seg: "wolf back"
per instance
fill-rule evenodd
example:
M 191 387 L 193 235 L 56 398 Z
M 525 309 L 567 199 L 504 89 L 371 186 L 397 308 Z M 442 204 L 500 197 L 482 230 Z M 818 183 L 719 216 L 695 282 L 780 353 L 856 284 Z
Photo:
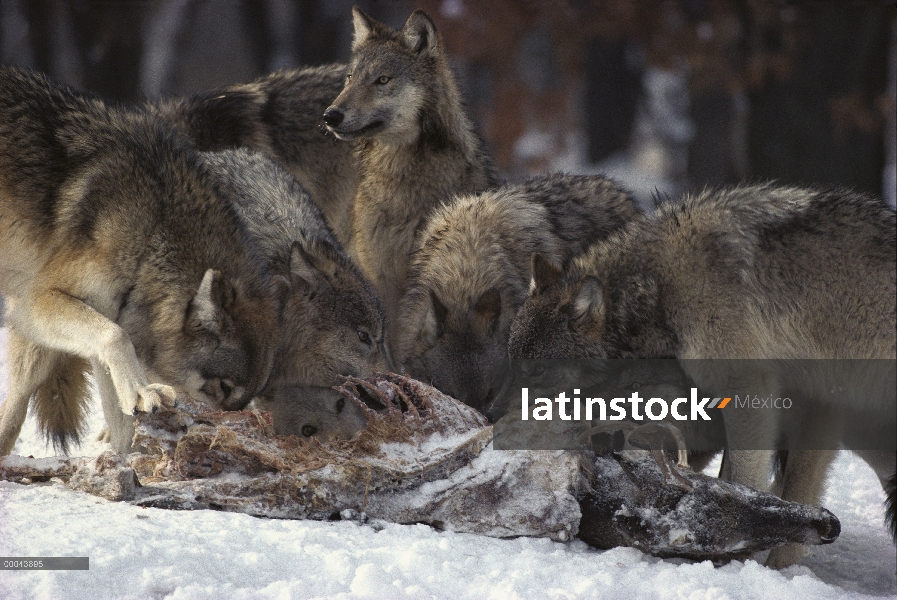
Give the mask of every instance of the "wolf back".
M 344 247 L 349 247 L 352 233 L 351 207 L 355 191 L 357 170 L 353 147 L 336 139 L 323 125 L 322 114 L 342 89 L 347 68 L 342 63 L 277 71 L 248 83 L 237 84 L 183 98 L 164 100 L 146 107 L 148 112 L 188 136 L 200 151 L 216 151 L 243 147 L 256 150 L 278 161 L 301 183 L 321 209 L 327 222 Z
M 554 269 L 547 263 L 511 329 L 509 348 L 513 358 L 543 358 L 820 359 L 894 359 L 897 345 L 897 242 L 895 238 L 895 214 L 881 200 L 842 190 L 817 190 L 765 185 L 704 192 L 661 207 L 654 218 L 639 218 L 617 234 L 593 246 L 565 270 Z M 806 404 L 806 418 L 789 431 L 799 437 L 862 436 L 858 420 L 846 416 L 862 410 L 868 421 L 895 429 L 893 409 L 885 392 L 858 398 L 831 394 L 832 374 L 822 373 L 793 379 L 781 374 L 765 372 L 752 379 L 764 381 L 776 397 L 792 393 Z M 833 452 L 817 450 L 790 450 L 777 486 L 784 499 L 817 505 Z M 729 448 L 773 447 L 774 438 L 785 433 L 782 411 L 729 410 L 723 413 Z M 773 451 L 734 450 L 727 453 L 723 476 L 760 489 L 768 489 Z M 733 382 L 690 366 L 703 363 L 685 360 L 683 365 L 700 389 L 719 395 L 732 390 Z M 895 455 L 886 451 L 860 452 L 885 485 L 895 470 Z M 767 564 L 782 566 L 800 561 L 800 549 L 785 547 L 772 551 Z
M 31 73 L 3 66 L 0 70 L 0 289 L 7 302 L 6 323 L 10 326 L 11 386 L 0 417 L 0 455 L 10 451 L 24 419 L 30 396 L 49 376 L 55 362 L 75 355 L 91 362 L 108 420 L 122 419 L 136 410 L 152 410 L 175 395 L 167 383 L 186 392 L 205 395 L 224 408 L 241 408 L 265 385 L 272 368 L 280 315 L 279 295 L 232 205 L 198 155 L 151 118 L 110 110 L 103 103 Z M 130 439 L 116 439 L 119 448 L 129 448 Z M 77 424 L 62 434 L 77 434 Z

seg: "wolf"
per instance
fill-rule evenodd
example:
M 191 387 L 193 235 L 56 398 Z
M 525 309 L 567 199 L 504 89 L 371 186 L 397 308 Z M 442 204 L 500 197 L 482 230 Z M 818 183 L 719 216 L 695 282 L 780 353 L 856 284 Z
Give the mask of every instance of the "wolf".
M 508 332 L 515 313 L 525 299 L 531 278 L 531 254 L 538 253 L 561 266 L 595 242 L 607 236 L 640 213 L 631 196 L 613 181 L 603 177 L 556 173 L 458 198 L 435 211 L 424 228 L 411 262 L 408 290 L 402 300 L 397 359 L 413 377 L 432 382 L 433 386 L 483 412 L 493 398 L 493 370 L 507 355 Z
M 766 184 L 705 191 L 661 206 L 655 216 L 636 219 L 616 234 L 595 244 L 563 270 L 536 256 L 538 280 L 511 327 L 509 353 L 520 358 L 677 358 L 700 389 L 719 395 L 737 389 L 738 380 L 727 380 L 727 373 L 700 368 L 705 362 L 690 359 L 894 359 L 897 338 L 895 214 L 879 199 L 840 189 L 819 190 Z M 833 395 L 830 390 L 840 385 L 836 374 L 825 372 L 790 373 L 766 368 L 742 382 L 762 381 L 775 397 L 800 398 L 805 408 L 800 419 L 787 424 L 782 411 L 724 410 L 727 447 L 722 476 L 759 489 L 769 489 L 773 451 L 742 451 L 758 440 L 770 449 L 779 435 L 791 441 L 818 439 L 846 442 L 869 433 L 870 423 L 894 432 L 893 374 L 871 380 L 862 394 Z M 774 487 L 784 499 L 818 505 L 833 452 L 820 450 L 791 450 Z M 897 461 L 892 451 L 860 451 L 887 489 Z M 771 552 L 766 564 L 779 567 L 800 562 L 801 548 L 785 546 Z M 890 524 L 894 522 L 893 499 L 887 511 Z
M 354 40 L 344 88 L 322 115 L 327 128 L 340 140 L 355 141 L 359 173 L 353 205 L 353 256 L 384 305 L 389 329 L 395 327 L 398 315 L 398 303 L 405 288 L 408 265 L 418 232 L 434 208 L 456 195 L 479 192 L 499 184 L 491 160 L 464 109 L 462 99 L 435 24 L 423 11 L 415 10 L 399 32 L 375 21 L 355 6 L 353 10 Z
M 285 280 L 290 290 L 284 303 L 280 345 L 269 382 L 256 398 L 255 405 L 272 413 L 276 433 L 285 435 L 351 438 L 367 421 L 360 409 L 332 389 L 346 376 L 368 377 L 374 373 L 393 370 L 386 343 L 384 318 L 377 295 L 345 253 L 309 194 L 298 181 L 277 164 L 259 153 L 241 149 L 203 154 L 226 188 L 252 239 L 259 248 L 270 273 Z
M 351 208 L 356 189 L 357 169 L 354 148 L 340 141 L 324 127 L 321 115 L 342 90 L 346 75 L 346 64 L 335 64 L 279 70 L 248 83 L 241 83 L 180 98 L 168 98 L 133 109 L 147 113 L 187 136 L 198 150 L 214 152 L 227 149 L 246 148 L 260 152 L 282 164 L 299 182 L 321 209 L 327 223 L 344 247 L 351 247 Z
M 35 73 L 0 66 L 0 292 L 7 302 L 5 321 L 9 327 L 10 389 L 0 416 L 0 456 L 11 452 L 33 394 L 37 415 L 62 449 L 80 432 L 85 394 L 78 386 L 88 365 L 95 375 L 116 450 L 128 451 L 131 441 L 122 433 L 135 411 L 152 411 L 175 400 L 176 391 L 199 395 L 226 409 L 242 409 L 265 385 L 272 370 L 280 323 L 282 289 L 268 274 L 231 201 L 201 157 L 178 136 L 145 115 L 122 112 Z M 51 378 L 50 389 L 64 389 L 63 398 L 34 393 Z
M 333 390 L 344 375 L 369 376 L 375 372 L 392 370 L 385 347 L 383 315 L 377 299 L 370 287 L 342 250 L 317 206 L 297 180 L 276 163 L 262 154 L 244 149 L 201 153 L 227 194 L 264 260 L 268 273 L 282 280 L 287 289 L 284 296 L 280 338 L 271 375 L 254 400 L 255 407 L 272 412 L 276 434 L 323 438 L 350 438 L 367 424 L 361 409 Z M 35 393 L 65 397 L 87 387 L 85 382 L 74 383 L 77 370 L 49 381 Z

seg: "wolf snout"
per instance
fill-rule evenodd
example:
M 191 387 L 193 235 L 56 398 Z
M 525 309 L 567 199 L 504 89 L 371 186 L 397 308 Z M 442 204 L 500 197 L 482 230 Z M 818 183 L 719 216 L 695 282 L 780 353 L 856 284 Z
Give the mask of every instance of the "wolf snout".
M 338 127 L 343 121 L 346 115 L 341 110 L 335 107 L 330 107 L 323 113 L 323 122 L 329 127 Z
M 494 424 L 508 413 L 508 407 L 502 403 L 498 402 L 493 399 L 493 400 L 488 403 L 482 411 L 487 420 L 490 424 Z
M 469 406 L 486 415 L 488 409 L 492 407 L 495 394 L 493 389 L 491 388 L 484 392 L 480 390 L 473 390 L 462 387 L 460 389 L 447 386 L 444 390 L 440 388 L 445 394 Z

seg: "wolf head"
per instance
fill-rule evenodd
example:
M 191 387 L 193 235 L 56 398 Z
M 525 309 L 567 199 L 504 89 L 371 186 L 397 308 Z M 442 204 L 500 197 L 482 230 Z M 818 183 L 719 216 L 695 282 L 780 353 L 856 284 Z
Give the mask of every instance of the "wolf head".
M 366 420 L 359 408 L 332 389 L 346 375 L 366 377 L 377 371 L 391 371 L 391 362 L 386 348 L 384 319 L 377 297 L 345 255 L 328 241 L 301 239 L 292 244 L 288 263 L 289 287 L 284 306 L 281 340 L 272 376 L 257 400 L 259 408 L 271 411 L 277 433 L 324 439 L 349 438 L 365 426 Z
M 261 409 L 271 411 L 275 432 L 280 435 L 294 435 L 305 439 L 314 437 L 322 441 L 337 439 L 350 439 L 366 426 L 366 418 L 361 408 L 330 387 L 322 387 L 281 384 L 268 390 L 256 399 L 255 405 Z
M 433 22 L 422 10 L 416 10 L 399 32 L 373 20 L 355 6 L 353 12 L 354 36 L 352 55 L 344 88 L 324 114 L 325 125 L 340 139 L 375 138 L 385 143 L 401 145 L 411 144 L 418 139 L 423 125 L 421 115 L 425 113 L 432 114 L 438 112 L 428 105 L 435 103 L 440 73 L 446 69 L 441 40 Z
M 366 377 L 377 371 L 389 371 L 391 364 L 385 342 L 384 318 L 377 297 L 345 255 L 326 240 L 301 240 L 293 243 L 289 257 L 290 290 L 284 306 L 284 321 L 281 345 L 274 374 L 269 387 L 281 385 L 288 389 L 295 385 L 329 387 L 340 383 L 340 376 L 351 375 Z
M 161 333 L 137 345 L 139 353 L 151 354 L 147 363 L 153 379 L 170 384 L 187 392 L 201 395 L 227 411 L 243 409 L 266 383 L 272 371 L 278 341 L 280 306 L 277 291 L 266 285 L 260 287 L 244 278 L 229 276 L 219 270 L 207 269 L 180 319 L 175 317 L 159 319 L 155 326 L 172 327 L 181 322 L 181 330 Z M 121 320 L 127 324 L 131 320 L 126 307 Z M 166 307 L 166 312 L 178 309 Z
M 280 342 L 271 378 L 258 397 L 264 409 L 276 414 L 275 426 L 280 433 L 302 435 L 302 431 L 314 431 L 321 435 L 341 432 L 346 413 L 333 410 L 340 397 L 329 388 L 341 382 L 340 375 L 370 376 L 374 371 L 390 370 L 384 342 L 384 320 L 378 299 L 361 274 L 341 249 L 312 198 L 292 175 L 263 155 L 245 150 L 227 150 L 203 155 L 232 196 L 234 208 L 246 227 L 249 236 L 265 261 L 268 273 L 283 286 L 283 321 L 279 332 Z M 306 419 L 317 412 L 333 415 L 334 420 Z M 327 402 L 316 399 L 328 395 Z
M 481 411 L 485 410 L 493 395 L 493 370 L 507 355 L 507 330 L 513 311 L 499 288 L 491 287 L 474 298 L 462 298 L 453 290 L 427 290 L 405 327 L 404 338 L 409 347 L 403 350 L 405 367 L 412 376 L 428 381 L 439 390 Z
M 272 370 L 278 339 L 283 292 L 277 282 L 268 274 L 256 248 L 235 211 L 230 195 L 199 154 L 182 139 L 143 114 L 123 115 L 116 128 L 101 129 L 93 138 L 103 148 L 90 158 L 92 169 L 79 182 L 77 201 L 70 209 L 94 217 L 81 225 L 83 233 L 102 242 L 96 263 L 113 275 L 106 275 L 118 291 L 117 306 L 95 300 L 127 333 L 150 379 L 209 399 L 225 410 L 241 410 L 266 383 Z M 104 294 L 90 292 L 100 299 Z
M 494 392 L 493 380 L 495 368 L 507 357 L 507 342 L 511 320 L 526 296 L 526 287 L 529 277 L 528 250 L 520 252 L 520 248 L 542 234 L 529 232 L 546 222 L 544 206 L 521 197 L 518 188 L 511 188 L 460 197 L 431 214 L 425 229 L 418 236 L 418 247 L 412 258 L 408 287 L 403 298 L 397 357 L 411 376 L 429 382 L 442 391 L 481 411 L 486 408 Z
M 351 261 L 328 237 L 307 238 L 293 231 L 299 239 L 292 242 L 286 253 L 273 261 L 272 267 L 285 281 L 283 313 L 279 345 L 272 374 L 266 386 L 258 395 L 258 406 L 272 413 L 278 434 L 330 439 L 334 437 L 350 438 L 365 425 L 364 414 L 331 388 L 343 382 L 341 377 L 351 375 L 363 377 L 393 369 L 385 338 L 385 321 L 377 296 Z M 267 242 L 278 241 L 276 235 Z
M 634 270 L 609 268 L 614 261 L 606 255 L 607 244 L 598 244 L 563 271 L 538 254 L 533 255 L 532 278 L 529 296 L 512 322 L 509 343 L 510 358 L 658 358 L 671 357 L 671 335 L 664 321 L 658 278 L 651 273 Z

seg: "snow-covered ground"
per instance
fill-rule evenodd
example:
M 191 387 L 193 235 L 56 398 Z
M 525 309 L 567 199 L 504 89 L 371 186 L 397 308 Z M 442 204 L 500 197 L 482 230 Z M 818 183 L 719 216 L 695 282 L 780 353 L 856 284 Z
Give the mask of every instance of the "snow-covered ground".
M 438 598 L 443 599 L 584 598 L 683 598 L 708 599 L 897 597 L 897 555 L 883 524 L 883 493 L 871 469 L 850 453 L 842 453 L 835 463 L 824 505 L 841 518 L 842 535 L 833 545 L 813 547 L 802 565 L 776 573 L 753 561 L 735 562 L 717 569 L 708 563 L 656 559 L 629 547 L 599 552 L 578 541 L 566 544 L 526 538 L 504 540 L 436 531 L 426 526 L 271 520 L 211 511 L 180 512 L 139 508 L 71 491 L 56 483 L 26 486 L 0 481 L 0 557 L 89 556 L 90 571 L 0 571 L 0 599 L 40 599 L 169 598 L 181 600 L 232 598 Z M 51 455 L 29 418 L 14 453 L 39 457 Z M 7 376 L 4 364 L 6 331 L 0 328 L 0 397 L 6 396 Z M 105 447 L 89 440 L 75 454 L 96 455 Z M 90 440 L 103 425 L 99 407 L 92 415 Z

